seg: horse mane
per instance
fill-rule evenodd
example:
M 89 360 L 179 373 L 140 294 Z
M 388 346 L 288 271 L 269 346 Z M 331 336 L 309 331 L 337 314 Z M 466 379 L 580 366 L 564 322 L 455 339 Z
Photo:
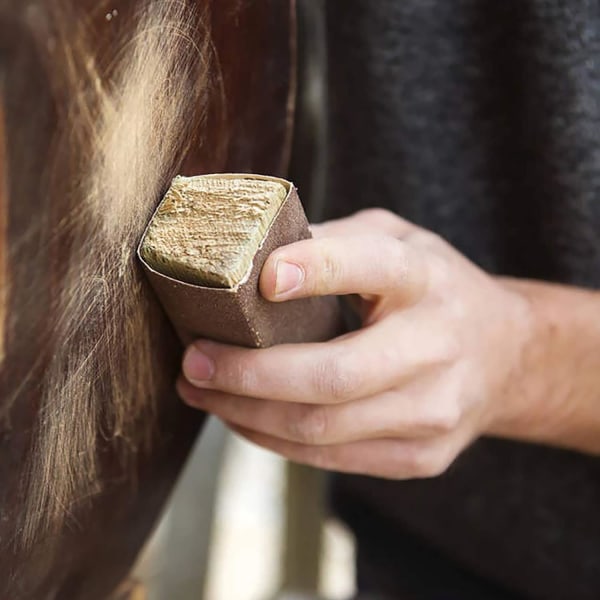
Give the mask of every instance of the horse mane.
M 135 261 L 135 249 L 149 216 L 192 145 L 198 145 L 198 124 L 205 122 L 210 88 L 217 86 L 207 19 L 190 1 L 170 0 L 138 2 L 132 7 L 127 30 L 118 25 L 124 16 L 105 2 L 86 15 L 75 0 L 55 2 L 0 2 L 0 20 L 11 10 L 9 36 L 25 35 L 35 49 L 35 56 L 22 44 L 0 55 L 0 247 L 0 432 L 4 441 L 15 428 L 24 431 L 17 461 L 21 478 L 11 487 L 9 474 L 2 478 L 4 505 L 18 505 L 16 535 L 0 544 L 16 553 L 33 551 L 41 544 L 47 551 L 65 524 L 75 528 L 93 499 L 115 481 L 127 480 L 134 488 L 137 461 L 155 444 L 158 400 L 172 382 L 172 369 L 165 369 L 163 352 L 156 347 L 164 336 L 158 310 Z M 32 97 L 32 77 L 43 77 L 49 98 Z M 20 111 L 31 107 L 32 123 L 26 124 Z M 25 405 L 37 409 L 25 414 Z
M 125 574 L 158 515 L 204 418 L 177 400 L 174 387 L 182 349 L 134 258 L 137 244 L 153 211 L 174 176 L 229 171 L 247 171 L 284 176 L 290 150 L 294 103 L 294 66 L 293 3 L 275 0 L 0 0 L 0 598 L 105 598 Z

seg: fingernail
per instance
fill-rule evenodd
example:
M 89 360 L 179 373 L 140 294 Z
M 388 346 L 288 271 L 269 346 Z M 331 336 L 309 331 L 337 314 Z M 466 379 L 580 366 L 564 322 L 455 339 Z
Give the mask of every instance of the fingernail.
M 187 351 L 184 357 L 182 368 L 186 378 L 191 384 L 198 383 L 210 380 L 214 374 L 215 368 L 214 361 L 195 346 L 191 346 Z
M 304 278 L 304 272 L 298 265 L 282 261 L 278 261 L 276 269 L 276 278 L 275 295 L 278 296 L 291 292 L 300 286 Z

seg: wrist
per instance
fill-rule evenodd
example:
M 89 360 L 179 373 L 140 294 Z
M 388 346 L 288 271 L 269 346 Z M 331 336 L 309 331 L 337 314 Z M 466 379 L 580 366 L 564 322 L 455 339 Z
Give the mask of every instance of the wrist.
M 533 426 L 541 426 L 540 420 L 543 413 L 533 400 L 539 398 L 543 393 L 536 389 L 544 383 L 537 378 L 538 366 L 544 359 L 539 353 L 543 345 L 541 338 L 542 328 L 540 322 L 541 317 L 534 295 L 519 281 L 506 278 L 495 278 L 504 293 L 502 305 L 510 307 L 502 325 L 502 343 L 494 347 L 492 370 L 496 370 L 498 364 L 505 365 L 490 392 L 491 409 L 485 434 L 499 437 L 522 438 L 530 432 Z
M 506 382 L 498 399 L 501 407 L 491 425 L 488 434 L 527 441 L 565 447 L 592 453 L 600 453 L 600 327 L 597 316 L 600 306 L 600 294 L 577 288 L 522 280 L 500 279 L 501 284 L 508 290 L 520 296 L 527 307 L 514 367 Z

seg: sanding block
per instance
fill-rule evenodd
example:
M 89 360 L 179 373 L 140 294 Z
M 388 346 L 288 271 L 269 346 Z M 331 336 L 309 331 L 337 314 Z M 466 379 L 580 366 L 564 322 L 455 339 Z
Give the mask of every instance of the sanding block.
M 270 176 L 242 174 L 216 174 L 193 177 L 176 177 L 155 212 L 138 246 L 138 255 L 150 282 L 181 340 L 185 344 L 200 338 L 249 347 L 264 347 L 284 343 L 326 341 L 341 332 L 341 319 L 337 297 L 317 297 L 276 303 L 265 300 L 258 289 L 259 275 L 266 259 L 277 247 L 310 237 L 308 223 L 294 185 L 286 180 Z

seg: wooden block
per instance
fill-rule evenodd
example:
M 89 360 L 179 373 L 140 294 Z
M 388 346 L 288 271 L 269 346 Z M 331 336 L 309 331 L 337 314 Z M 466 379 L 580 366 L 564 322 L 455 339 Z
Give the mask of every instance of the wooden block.
M 253 259 L 271 224 L 287 196 L 289 187 L 276 180 L 241 177 L 184 177 L 178 176 L 173 181 L 147 229 L 141 249 L 142 258 L 160 272 L 187 283 L 212 287 L 234 288 L 246 277 L 251 268 Z
M 286 180 L 258 175 L 224 174 L 175 179 L 148 226 L 138 249 L 138 253 L 149 279 L 181 339 L 186 343 L 198 337 L 250 347 L 263 347 L 281 343 L 324 341 L 340 332 L 340 317 L 337 299 L 332 297 L 319 297 L 276 303 L 265 301 L 258 289 L 259 275 L 266 258 L 277 247 L 310 237 L 307 221 L 294 186 Z

